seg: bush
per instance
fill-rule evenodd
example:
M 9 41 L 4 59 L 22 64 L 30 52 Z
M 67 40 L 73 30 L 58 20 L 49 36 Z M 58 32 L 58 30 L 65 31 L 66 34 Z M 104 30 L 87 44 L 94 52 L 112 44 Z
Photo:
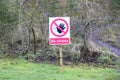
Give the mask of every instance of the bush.
M 98 58 L 98 62 L 103 63 L 109 64 L 112 63 L 112 59 L 111 61 L 110 57 L 106 56 L 102 56 Z
M 74 54 L 72 54 L 71 58 L 72 62 L 78 62 L 80 58 L 80 54 L 76 53 Z
M 119 60 L 119 59 L 117 56 L 110 54 L 105 53 L 107 54 L 102 54 L 97 60 L 98 63 L 106 64 L 110 64 L 113 65 L 118 64 Z

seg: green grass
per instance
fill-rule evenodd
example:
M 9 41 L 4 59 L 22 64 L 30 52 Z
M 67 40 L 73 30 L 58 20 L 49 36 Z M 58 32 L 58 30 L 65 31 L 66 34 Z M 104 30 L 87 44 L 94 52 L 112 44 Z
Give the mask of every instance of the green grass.
M 52 65 L 48 64 L 38 63 L 29 62 L 24 60 L 14 59 L 0 59 L 0 80 L 120 80 L 120 73 L 117 72 L 117 70 L 108 68 L 96 68 L 91 66 L 83 65 L 75 67 L 71 68 L 73 67 L 67 66 L 63 66 L 63 70 L 61 71 L 60 72 L 59 66 Z

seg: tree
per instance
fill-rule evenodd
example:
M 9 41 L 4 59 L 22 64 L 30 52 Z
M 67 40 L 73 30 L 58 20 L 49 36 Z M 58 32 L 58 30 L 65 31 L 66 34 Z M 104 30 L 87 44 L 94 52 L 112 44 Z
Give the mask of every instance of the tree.
M 22 0 L 18 0 L 18 2 L 20 6 L 20 10 L 22 13 L 22 20 L 26 21 L 25 22 L 25 26 L 27 27 L 29 36 L 28 35 L 29 40 L 28 41 L 28 45 L 26 49 L 25 48 L 25 52 L 22 53 L 27 53 L 30 47 L 30 38 L 31 34 L 30 34 L 32 31 L 34 43 L 34 52 L 33 52 L 35 55 L 36 51 L 36 37 L 34 28 L 35 22 L 35 20 L 36 16 L 40 17 L 38 16 L 39 14 L 39 13 L 36 15 L 35 15 L 37 12 L 39 0 L 34 1 L 30 0 L 32 1 Z
M 119 18 L 120 10 L 120 0 L 110 0 L 109 7 L 109 9 L 111 13 L 112 21 L 110 22 L 120 23 L 120 16 Z
M 92 34 L 91 36 L 92 31 L 94 31 L 96 27 L 107 23 L 109 19 L 110 18 L 106 18 L 107 16 L 106 14 L 110 15 L 107 13 L 109 12 L 104 11 L 104 10 L 100 4 L 93 0 L 94 1 L 88 0 L 82 0 L 80 1 L 80 5 L 79 7 L 81 8 L 78 8 L 80 16 L 79 18 L 80 22 L 79 20 L 80 24 L 80 26 L 79 30 L 74 34 L 78 34 L 80 31 L 81 36 L 83 40 L 83 47 L 81 49 L 81 58 L 84 58 L 82 59 L 88 62 L 92 60 L 93 62 L 94 58 L 93 56 L 95 55 L 95 60 L 97 56 L 98 57 L 100 53 L 99 51 L 94 51 L 96 49 L 93 49 L 93 51 L 90 49 L 89 43 L 92 39 Z
M 9 43 L 9 36 L 11 32 L 11 30 L 12 32 L 15 27 L 16 29 L 16 25 L 18 24 L 18 11 L 14 8 L 17 8 L 15 6 L 15 2 L 11 0 L 7 1 L 8 0 L 0 0 L 0 41 L 1 39 L 0 44 L 5 44 Z

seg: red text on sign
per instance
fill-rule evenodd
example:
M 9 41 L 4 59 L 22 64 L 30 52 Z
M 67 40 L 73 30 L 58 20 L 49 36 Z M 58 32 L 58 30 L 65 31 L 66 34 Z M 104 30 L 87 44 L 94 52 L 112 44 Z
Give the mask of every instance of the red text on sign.
M 50 38 L 50 44 L 54 44 L 52 45 L 57 44 L 69 44 L 70 42 L 70 38 Z

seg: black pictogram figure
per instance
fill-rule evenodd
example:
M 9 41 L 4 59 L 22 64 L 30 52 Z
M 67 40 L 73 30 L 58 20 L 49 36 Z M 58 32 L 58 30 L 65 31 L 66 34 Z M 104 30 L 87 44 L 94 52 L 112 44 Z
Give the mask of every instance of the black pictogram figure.
M 60 23 L 59 28 L 57 27 L 57 31 L 58 33 L 62 33 L 62 30 L 64 30 L 65 28 L 63 23 Z M 61 28 L 60 30 L 59 28 Z M 61 30 L 61 29 L 63 29 Z

